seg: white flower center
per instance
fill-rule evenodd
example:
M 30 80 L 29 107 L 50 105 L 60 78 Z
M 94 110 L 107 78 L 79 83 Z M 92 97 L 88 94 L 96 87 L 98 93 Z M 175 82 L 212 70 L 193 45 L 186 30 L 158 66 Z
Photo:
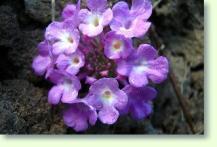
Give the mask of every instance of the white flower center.
M 64 86 L 64 90 L 69 91 L 73 89 L 74 89 L 74 87 L 69 80 L 65 80 L 63 84 Z
M 73 36 L 72 36 L 66 31 L 65 31 L 61 34 L 60 38 L 60 42 L 61 41 L 67 44 L 73 44 L 74 43 L 74 39 Z
M 144 60 L 138 60 L 135 67 L 134 68 L 135 71 L 139 73 L 144 72 L 148 67 L 147 68 L 148 65 L 146 61 Z
M 99 16 L 100 15 L 95 14 L 91 14 L 93 15 L 89 16 L 88 20 L 89 24 L 94 25 L 92 26 L 97 27 L 101 24 L 101 20 Z
M 122 41 L 118 40 L 116 40 L 114 41 L 112 46 L 115 51 L 117 51 L 121 50 L 121 49 L 123 45 Z
M 104 90 L 103 96 L 104 98 L 109 99 L 112 97 L 112 93 L 108 90 L 106 90 L 105 92 Z
M 103 90 L 101 94 L 101 99 L 103 103 L 105 103 L 109 104 L 113 103 L 115 96 L 112 91 L 108 88 L 107 88 Z

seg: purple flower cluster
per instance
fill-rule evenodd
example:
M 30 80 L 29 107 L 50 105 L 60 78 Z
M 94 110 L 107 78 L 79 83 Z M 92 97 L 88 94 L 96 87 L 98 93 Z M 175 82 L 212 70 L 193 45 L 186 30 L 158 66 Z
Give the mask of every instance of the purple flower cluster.
M 122 1 L 115 4 L 112 9 L 108 7 L 107 0 L 87 0 L 87 9 L 81 9 L 80 0 L 75 4 L 69 4 L 63 9 L 61 21 L 53 21 L 47 28 L 45 34 L 45 40 L 38 44 L 38 51 L 39 55 L 33 60 L 32 66 L 36 75 L 43 76 L 55 85 L 50 90 L 48 96 L 48 102 L 53 105 L 61 104 L 65 104 L 66 108 L 63 114 L 63 118 L 66 125 L 72 128 L 76 131 L 83 131 L 87 129 L 89 125 L 95 125 L 98 118 L 103 124 L 113 124 L 117 121 L 119 116 L 128 114 L 135 119 L 145 119 L 152 111 L 152 100 L 156 97 L 157 92 L 154 88 L 147 86 L 149 82 L 156 83 L 160 83 L 167 78 L 168 70 L 168 62 L 167 58 L 158 55 L 157 50 L 149 44 L 142 44 L 137 48 L 134 47 L 132 38 L 144 36 L 151 24 L 148 20 L 152 12 L 152 5 L 150 0 L 132 0 L 132 5 L 130 9 L 126 2 Z

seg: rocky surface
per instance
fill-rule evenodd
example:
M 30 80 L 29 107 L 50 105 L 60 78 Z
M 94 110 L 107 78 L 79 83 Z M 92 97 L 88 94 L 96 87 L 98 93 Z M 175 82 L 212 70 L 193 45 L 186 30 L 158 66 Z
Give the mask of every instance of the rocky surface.
M 48 90 L 52 85 L 38 76 L 37 78 L 32 72 L 31 67 L 32 60 L 36 53 L 36 49 L 37 43 L 43 39 L 43 33 L 51 18 L 50 13 L 50 0 L 9 0 L 5 1 L 0 1 L 0 97 L 0 134 L 71 134 L 75 132 L 63 125 L 61 111 L 61 107 L 51 107 L 47 102 L 47 94 Z M 204 45 L 203 0 L 176 0 L 172 1 L 168 0 L 162 0 L 154 10 L 151 20 L 158 36 L 164 46 L 163 52 L 167 55 L 170 61 L 171 68 L 177 77 L 182 94 L 188 98 L 187 101 L 190 107 L 190 113 L 193 118 L 193 122 L 196 133 L 203 134 L 204 130 L 204 90 L 203 86 L 204 70 Z M 128 134 L 132 133 L 139 134 L 191 134 L 190 130 L 186 121 L 170 80 L 169 79 L 157 87 L 159 91 L 158 96 L 154 103 L 154 112 L 148 119 L 139 121 L 134 121 L 127 117 L 120 118 L 116 124 L 111 126 L 107 126 L 100 123 L 88 130 L 86 133 L 93 134 Z M 70 0 L 56 0 L 56 18 L 58 18 L 65 3 L 72 1 Z M 157 47 L 156 40 L 153 39 L 153 33 L 149 34 L 150 39 L 145 38 L 139 42 L 143 42 L 149 40 Z M 153 0 L 154 3 L 159 0 Z
M 0 92 L 1 97 L 0 102 L 0 112 L 1 116 L 0 127 L 1 133 L 12 134 L 37 134 L 41 133 L 45 134 L 50 133 L 65 133 L 66 129 L 64 126 L 58 111 L 51 107 L 47 102 L 46 93 L 48 91 L 37 87 L 25 80 L 4 80 L 0 86 L 1 87 Z

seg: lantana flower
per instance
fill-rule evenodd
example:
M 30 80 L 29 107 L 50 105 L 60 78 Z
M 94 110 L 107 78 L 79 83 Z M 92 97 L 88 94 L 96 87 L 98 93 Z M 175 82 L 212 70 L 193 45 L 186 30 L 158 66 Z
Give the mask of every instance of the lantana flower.
M 126 107 L 123 107 L 125 108 L 121 110 L 121 114 L 130 114 L 132 118 L 137 119 L 143 119 L 151 114 L 152 110 L 152 103 L 151 103 L 156 96 L 157 95 L 157 91 L 154 88 L 146 86 L 144 87 L 137 88 L 130 85 L 128 85 L 122 89 L 127 94 L 128 98 L 128 103 Z
M 38 47 L 38 51 L 40 55 L 44 56 L 48 56 L 50 53 L 51 48 L 52 48 L 50 43 L 46 40 L 43 41 L 39 43 L 37 49 Z
M 103 78 L 93 83 L 90 88 L 89 91 L 88 97 L 86 98 L 88 102 L 89 103 L 96 108 L 99 112 L 98 116 L 101 121 L 106 124 L 112 124 L 116 122 L 119 116 L 118 108 L 119 109 L 123 109 L 127 104 L 127 100 L 128 100 L 127 96 L 124 91 L 121 90 L 120 91 L 118 82 L 115 79 L 111 78 Z
M 105 36 L 105 39 L 104 52 L 106 56 L 110 59 L 115 59 L 124 58 L 128 57 L 131 52 L 132 52 L 133 48 L 132 44 L 132 40 L 128 38 L 126 38 L 122 35 L 117 35 L 115 32 L 111 31 L 112 32 L 108 32 Z
M 35 57 L 34 61 L 32 65 L 32 66 L 34 70 L 37 75 L 44 75 L 47 70 L 49 67 L 51 63 L 52 62 L 50 57 L 48 56 L 44 56 L 38 55 L 40 56 Z
M 61 101 L 63 103 L 72 103 L 76 98 L 77 100 L 78 92 L 81 88 L 81 86 L 80 82 L 78 78 L 74 76 L 69 76 L 71 77 L 64 77 L 58 81 L 57 85 L 53 86 L 49 92 L 48 97 L 48 102 L 51 104 L 57 104 Z
M 109 8 L 107 8 L 107 0 L 87 0 L 87 7 L 90 9 L 81 9 L 79 13 L 79 15 L 81 23 L 79 26 L 80 31 L 85 35 L 90 36 L 88 37 L 93 37 L 98 35 L 102 32 L 104 27 L 109 24 L 113 17 L 113 14 L 111 9 Z
M 74 102 L 70 104 L 66 110 L 65 110 L 63 115 L 64 121 L 66 125 L 72 128 L 76 131 L 83 131 L 87 129 L 88 128 L 88 124 L 92 125 L 91 126 L 95 125 L 95 124 L 97 120 L 97 114 L 95 108 L 94 108 L 84 101 L 80 100 L 75 100 Z
M 157 92 L 154 88 L 148 86 L 150 81 L 156 84 L 162 82 L 167 78 L 168 70 L 168 61 L 166 57 L 158 56 L 157 50 L 149 44 L 142 44 L 136 49 L 134 41 L 136 37 L 140 37 L 147 32 L 151 24 L 148 20 L 152 12 L 151 0 L 132 0 L 132 5 L 130 9 L 127 3 L 123 1 L 116 3 L 112 9 L 108 7 L 107 0 L 87 0 L 87 6 L 81 8 L 80 0 L 75 4 L 68 4 L 63 10 L 60 21 L 53 21 L 47 28 L 45 34 L 45 40 L 38 44 L 38 55 L 33 59 L 32 68 L 36 74 L 44 77 L 55 85 L 48 91 L 48 102 L 52 105 L 60 104 L 64 106 L 65 110 L 63 114 L 64 124 L 78 132 L 83 132 L 91 126 L 95 125 L 98 118 L 104 124 L 110 125 L 115 123 L 121 115 L 129 115 L 134 119 L 145 119 L 152 113 L 152 102 L 156 96 Z
M 79 24 L 79 19 L 78 15 L 79 17 L 80 5 L 80 0 L 78 0 L 77 4 L 76 5 L 72 4 L 67 4 L 63 10 L 62 13 L 62 15 L 61 15 L 65 22 L 65 23 L 69 23 L 68 24 L 73 26 L 70 27 L 74 27 L 74 28 L 78 26 Z
M 51 52 L 50 54 L 51 46 L 48 41 L 41 41 L 43 42 L 39 43 L 38 48 L 37 46 L 39 54 L 38 56 L 34 58 L 32 65 L 32 69 L 33 68 L 35 73 L 38 75 L 42 76 L 42 75 L 46 74 L 49 69 L 52 68 L 52 63 L 54 59 L 52 57 Z
M 56 63 L 57 67 L 61 70 L 65 70 L 65 72 L 71 75 L 76 75 L 79 71 L 80 68 L 84 66 L 85 62 L 85 58 L 83 53 L 81 51 L 77 51 L 71 54 L 72 55 L 67 55 L 63 54 L 59 55 L 56 61 Z
M 147 44 L 141 44 L 138 49 L 126 59 L 123 60 L 119 60 L 117 64 L 117 72 L 121 75 L 127 76 L 129 77 L 129 81 L 133 86 L 138 87 L 146 86 L 148 83 L 148 79 L 155 83 L 160 83 L 166 79 L 167 78 L 168 70 L 168 60 L 164 57 L 162 56 L 158 57 L 157 51 L 151 46 Z
M 124 35 L 124 36 L 129 38 L 136 37 L 140 37 L 145 34 L 148 30 L 151 24 L 151 23 L 146 20 L 150 17 L 150 16 L 152 12 L 152 6 L 150 0 L 132 0 L 132 6 L 130 10 L 129 7 L 127 3 L 123 1 L 121 1 L 114 5 L 112 9 L 114 18 L 113 19 L 110 25 L 111 29 L 117 33 L 118 34 Z
M 62 53 L 70 54 L 76 51 L 79 43 L 80 37 L 79 31 L 73 27 L 70 27 L 71 25 L 67 23 L 61 22 L 52 22 L 47 28 L 45 34 L 45 38 L 52 43 L 52 52 L 54 55 L 58 55 Z

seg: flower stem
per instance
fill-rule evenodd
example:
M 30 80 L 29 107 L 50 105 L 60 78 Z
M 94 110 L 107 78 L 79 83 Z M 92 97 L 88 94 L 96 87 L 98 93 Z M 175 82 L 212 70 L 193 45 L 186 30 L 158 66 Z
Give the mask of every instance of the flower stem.
M 51 12 L 52 22 L 55 21 L 55 0 L 51 0 Z

